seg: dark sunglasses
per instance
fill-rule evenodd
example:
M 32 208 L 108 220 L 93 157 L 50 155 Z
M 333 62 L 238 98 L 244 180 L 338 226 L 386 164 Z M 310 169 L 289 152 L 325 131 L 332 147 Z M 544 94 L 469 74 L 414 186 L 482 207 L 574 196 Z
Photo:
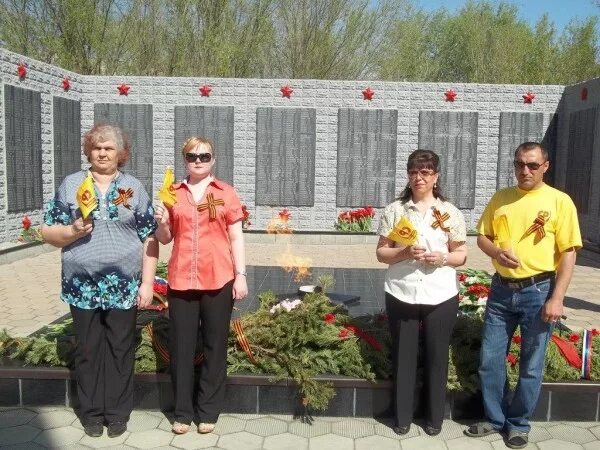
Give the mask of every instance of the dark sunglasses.
M 211 161 L 212 157 L 212 153 L 186 153 L 185 156 L 185 160 L 190 163 L 196 162 L 199 159 L 201 163 L 206 163 Z
M 535 171 L 539 169 L 545 162 L 541 164 L 539 163 L 533 162 L 525 163 L 520 161 L 514 160 L 513 163 L 514 168 L 518 170 L 522 170 L 525 166 L 531 171 Z

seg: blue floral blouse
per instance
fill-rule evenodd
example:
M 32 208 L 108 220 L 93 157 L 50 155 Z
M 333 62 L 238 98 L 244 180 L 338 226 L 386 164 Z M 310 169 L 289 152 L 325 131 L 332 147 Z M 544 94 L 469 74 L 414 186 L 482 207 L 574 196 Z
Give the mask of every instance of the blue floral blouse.
M 90 216 L 93 220 L 93 229 L 91 234 L 79 239 L 62 249 L 62 284 L 61 299 L 67 303 L 83 309 L 129 309 L 135 305 L 138 291 L 141 281 L 143 244 L 147 237 L 153 234 L 157 227 L 150 198 L 139 180 L 128 174 L 120 172 L 111 184 L 104 196 L 95 188 L 98 205 Z M 63 224 L 68 225 L 81 216 L 75 193 L 89 172 L 81 171 L 67 176 L 57 191 L 54 198 L 46 207 L 44 220 L 47 225 Z

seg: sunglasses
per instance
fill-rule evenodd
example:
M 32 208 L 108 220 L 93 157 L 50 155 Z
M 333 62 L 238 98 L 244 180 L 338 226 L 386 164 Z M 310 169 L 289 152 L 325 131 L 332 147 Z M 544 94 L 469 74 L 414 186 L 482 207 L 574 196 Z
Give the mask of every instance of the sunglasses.
M 514 160 L 513 163 L 514 168 L 518 170 L 522 170 L 525 166 L 526 167 L 531 171 L 535 171 L 539 169 L 544 163 L 539 163 L 533 162 L 525 163 L 520 161 Z
M 197 161 L 199 159 L 201 163 L 206 163 L 211 161 L 212 157 L 212 153 L 186 153 L 185 156 L 185 160 L 189 163 L 193 163 Z
M 428 169 L 422 169 L 418 170 L 409 170 L 407 175 L 411 178 L 416 178 L 418 174 L 421 178 L 427 178 L 432 176 L 436 173 L 434 170 Z

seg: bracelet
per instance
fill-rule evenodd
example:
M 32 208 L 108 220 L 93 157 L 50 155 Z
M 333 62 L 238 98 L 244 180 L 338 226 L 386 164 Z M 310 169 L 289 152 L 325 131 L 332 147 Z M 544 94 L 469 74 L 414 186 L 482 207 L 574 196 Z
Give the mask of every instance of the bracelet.
M 246 277 L 247 276 L 247 272 L 245 271 L 237 271 L 236 269 L 236 275 L 241 275 Z

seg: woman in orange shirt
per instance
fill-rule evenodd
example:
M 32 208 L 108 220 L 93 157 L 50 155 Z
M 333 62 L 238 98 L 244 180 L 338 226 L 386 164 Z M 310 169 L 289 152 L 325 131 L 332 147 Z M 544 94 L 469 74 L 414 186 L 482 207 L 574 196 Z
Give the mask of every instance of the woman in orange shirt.
M 175 404 L 173 432 L 179 435 L 188 432 L 195 411 L 199 417 L 198 433 L 209 433 L 213 431 L 223 404 L 227 371 L 227 344 L 233 301 L 245 298 L 248 292 L 246 280 L 244 244 L 242 229 L 242 210 L 239 198 L 232 186 L 214 177 L 211 173 L 215 163 L 213 145 L 203 137 L 192 137 L 184 143 L 182 150 L 188 177 L 182 182 L 174 185 L 177 202 L 171 207 L 157 206 L 155 217 L 159 225 L 155 235 L 162 244 L 175 240 L 168 268 L 170 329 L 169 340 L 171 376 L 174 390 Z M 198 333 L 201 333 L 204 358 L 200 369 L 197 393 L 194 398 L 194 358 Z

